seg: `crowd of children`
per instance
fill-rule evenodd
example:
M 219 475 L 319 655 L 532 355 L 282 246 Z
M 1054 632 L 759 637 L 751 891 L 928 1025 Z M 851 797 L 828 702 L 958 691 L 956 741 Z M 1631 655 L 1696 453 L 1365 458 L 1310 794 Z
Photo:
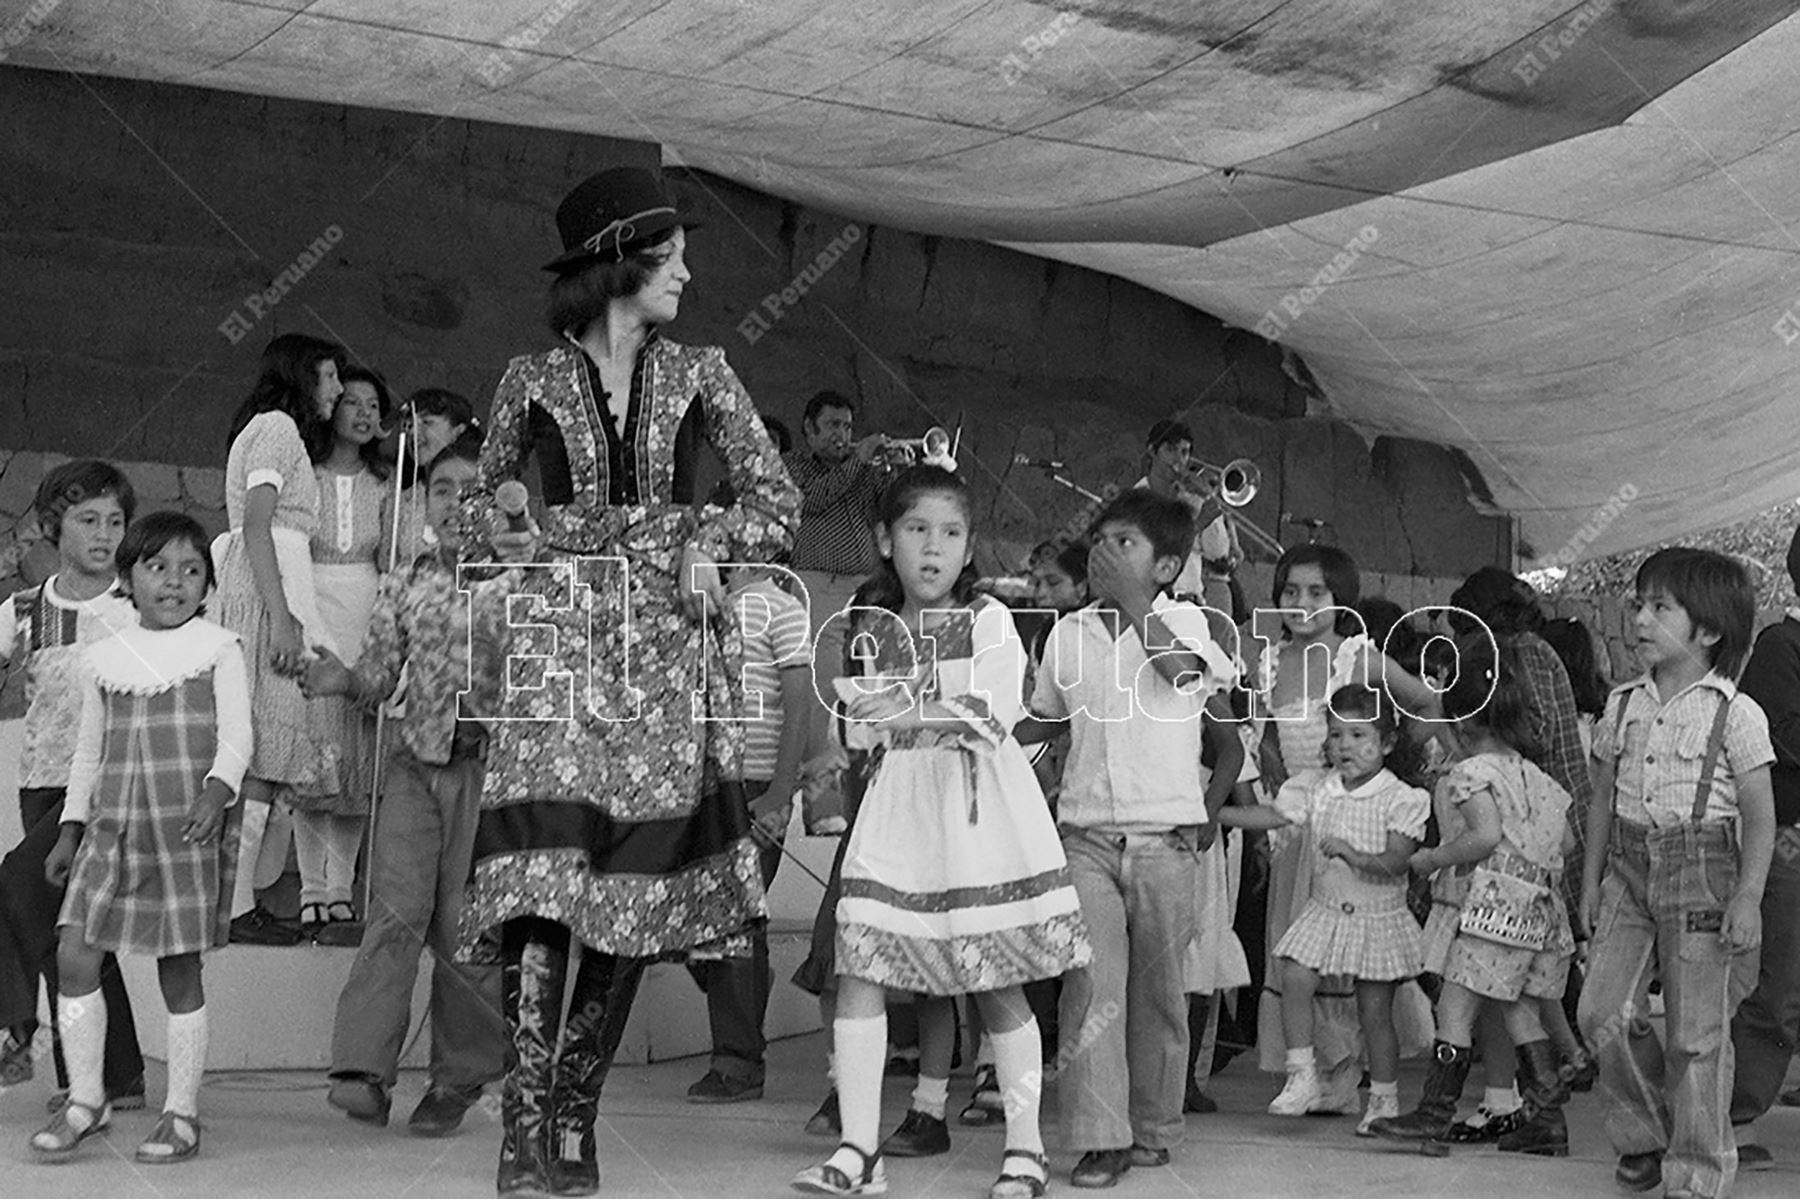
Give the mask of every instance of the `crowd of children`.
M 778 871 L 808 748 L 811 703 L 827 702 L 852 763 L 849 820 L 798 982 L 818 992 L 830 1039 L 831 1094 L 807 1127 L 840 1143 L 792 1184 L 812 1194 L 882 1194 L 889 1158 L 948 1152 L 947 1091 L 960 997 L 972 997 L 981 1048 L 964 1124 L 1005 1123 L 994 1199 L 1042 1197 L 1051 1181 L 1039 1107 L 1052 1068 L 1073 1186 L 1096 1189 L 1171 1161 L 1204 1097 L 1218 1021 L 1235 993 L 1239 1029 L 1251 1006 L 1233 863 L 1266 838 L 1270 868 L 1254 922 L 1266 951 L 1256 1042 L 1265 1069 L 1285 1076 L 1267 1109 L 1274 1116 L 1360 1112 L 1356 1135 L 1410 1144 L 1566 1156 L 1570 1093 L 1598 1084 L 1620 1185 L 1717 1199 L 1745 1161 L 1767 1160 L 1749 1126 L 1773 1104 L 1793 1041 L 1795 935 L 1771 896 L 1791 896 L 1800 771 L 1800 613 L 1756 641 L 1749 576 L 1733 558 L 1689 548 L 1651 554 L 1635 578 L 1635 637 L 1644 674 L 1608 692 L 1588 633 L 1577 624 L 1543 623 L 1525 586 L 1503 572 L 1477 572 L 1436 637 L 1361 599 L 1356 563 L 1331 546 L 1295 546 L 1276 563 L 1270 609 L 1221 646 L 1216 614 L 1175 592 L 1197 534 L 1192 506 L 1141 487 L 1112 499 L 1081 543 L 1043 545 L 1032 562 L 1036 624 L 975 589 L 973 503 L 956 474 L 920 465 L 891 481 L 873 529 L 880 565 L 848 609 L 842 660 L 815 660 L 805 601 L 780 563 L 732 568 L 726 606 L 741 637 L 748 732 L 739 766 L 764 889 Z M 155 957 L 167 1014 L 168 1080 L 160 1114 L 136 1150 L 145 1165 L 197 1154 L 208 1018 L 200 955 L 235 938 L 281 942 L 293 930 L 255 898 L 286 856 L 274 833 L 291 822 L 307 936 L 360 947 L 336 1011 L 328 1101 L 363 1123 L 387 1123 L 421 951 L 433 952 L 431 1086 L 408 1123 L 418 1135 L 447 1135 L 509 1064 L 501 967 L 458 950 L 493 712 L 513 570 L 458 577 L 482 433 L 456 396 L 421 393 L 433 430 L 397 468 L 376 451 L 393 417 L 385 383 L 327 343 L 291 334 L 274 341 L 230 435 L 225 487 L 231 532 L 214 545 L 181 514 L 135 515 L 131 483 L 104 462 L 71 462 L 45 476 L 35 511 L 60 570 L 0 604 L 0 652 L 27 683 L 19 798 L 26 836 L 0 867 L 0 1086 L 31 1077 L 40 977 L 49 985 L 61 1100 L 29 1145 L 41 1160 L 63 1159 L 144 1098 L 143 1065 L 116 954 Z M 765 928 L 741 955 L 701 955 L 690 963 L 711 1013 L 712 1059 L 688 1098 L 713 1104 L 760 1098 L 771 973 Z M 893 993 L 917 1004 L 921 1078 L 896 1132 L 879 1135 Z M 1400 1102 L 1400 1059 L 1430 1046 L 1417 1101 Z M 384 710 L 379 817 L 362 853 Z M 1482 1101 L 1460 1122 L 1457 1108 L 1478 1059 Z M 522 561 L 537 532 L 491 541 Z M 374 904 L 358 906 L 357 870 L 372 876 Z

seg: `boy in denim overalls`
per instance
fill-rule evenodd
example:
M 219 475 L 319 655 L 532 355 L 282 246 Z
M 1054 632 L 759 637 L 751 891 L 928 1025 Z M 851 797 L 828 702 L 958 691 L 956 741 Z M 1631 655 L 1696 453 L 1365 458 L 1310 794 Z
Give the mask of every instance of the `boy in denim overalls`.
M 1769 767 L 1774 758 L 1764 711 L 1731 682 L 1750 647 L 1755 602 L 1748 574 L 1738 562 L 1711 551 L 1675 547 L 1652 555 L 1637 571 L 1635 632 L 1646 675 L 1615 690 L 1596 732 L 1596 801 L 1590 809 L 1581 905 L 1593 934 L 1592 959 L 1579 1013 L 1582 1030 L 1599 1055 L 1608 1134 L 1619 1156 L 1616 1180 L 1628 1190 L 1648 1191 L 1663 1183 L 1666 1196 L 1723 1197 L 1736 1174 L 1737 1155 L 1728 1120 L 1735 1060 L 1728 1032 L 1732 1013 L 1754 982 L 1761 934 L 1760 900 L 1771 857 L 1774 821 Z M 1661 1041 L 1648 1020 L 1648 986 L 1660 978 L 1666 1018 Z

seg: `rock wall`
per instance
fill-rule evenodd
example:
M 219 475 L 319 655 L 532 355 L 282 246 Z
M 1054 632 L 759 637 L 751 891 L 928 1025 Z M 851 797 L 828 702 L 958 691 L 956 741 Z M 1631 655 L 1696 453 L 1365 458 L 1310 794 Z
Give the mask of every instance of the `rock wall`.
M 447 385 L 485 404 L 509 356 L 544 346 L 541 263 L 555 254 L 554 205 L 571 184 L 604 165 L 656 163 L 655 145 L 555 132 L 0 67 L 0 172 L 8 181 L 0 253 L 0 448 L 121 459 L 171 473 L 151 490 L 205 510 L 217 495 L 189 469 L 223 465 L 225 428 L 269 336 L 298 329 L 334 337 L 406 390 Z M 1459 456 L 1420 442 L 1365 442 L 1346 426 L 1307 415 L 1309 391 L 1262 340 L 1128 282 L 980 243 L 915 235 L 797 206 L 712 176 L 676 170 L 677 187 L 705 219 L 689 255 L 695 279 L 672 337 L 721 344 L 761 407 L 797 429 L 806 398 L 827 385 L 860 399 L 862 428 L 915 437 L 935 423 L 962 430 L 961 461 L 978 494 L 989 569 L 1012 568 L 1025 548 L 1071 518 L 1080 501 L 1036 471 L 1011 465 L 1016 453 L 1067 460 L 1072 478 L 1093 492 L 1128 485 L 1140 474 L 1143 432 L 1157 417 L 1184 415 L 1213 461 L 1248 455 L 1264 469 L 1264 492 L 1246 513 L 1284 541 L 1305 537 L 1283 514 L 1321 519 L 1370 572 L 1448 578 L 1511 556 L 1510 523 L 1471 509 Z

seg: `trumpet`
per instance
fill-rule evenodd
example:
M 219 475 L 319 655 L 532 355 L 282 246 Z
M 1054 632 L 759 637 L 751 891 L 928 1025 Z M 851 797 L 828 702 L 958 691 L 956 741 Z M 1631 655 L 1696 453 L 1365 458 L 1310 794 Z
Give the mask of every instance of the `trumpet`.
M 882 460 L 891 466 L 906 467 L 920 462 L 953 472 L 957 469 L 951 434 L 942 427 L 932 427 L 922 437 L 911 439 L 884 439 L 881 452 Z
M 1248 458 L 1235 459 L 1221 466 L 1190 456 L 1182 473 L 1181 482 L 1185 489 L 1205 499 L 1217 498 L 1220 503 L 1230 508 L 1241 508 L 1252 502 L 1260 490 L 1262 481 L 1260 468 Z

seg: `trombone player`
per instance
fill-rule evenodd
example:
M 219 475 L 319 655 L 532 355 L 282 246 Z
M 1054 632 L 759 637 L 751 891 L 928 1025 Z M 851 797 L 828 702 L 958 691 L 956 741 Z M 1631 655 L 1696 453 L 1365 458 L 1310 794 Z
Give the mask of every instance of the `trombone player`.
M 1226 518 L 1217 487 L 1206 491 L 1195 486 L 1192 433 L 1185 423 L 1164 418 L 1150 427 L 1146 450 L 1146 475 L 1134 485 L 1183 502 L 1194 509 L 1197 538 L 1173 587 L 1175 593 L 1192 595 L 1205 605 L 1228 615 L 1234 624 L 1242 624 L 1250 615 L 1237 609 L 1247 607 L 1241 588 L 1236 585 L 1235 571 L 1243 555 L 1235 530 Z

